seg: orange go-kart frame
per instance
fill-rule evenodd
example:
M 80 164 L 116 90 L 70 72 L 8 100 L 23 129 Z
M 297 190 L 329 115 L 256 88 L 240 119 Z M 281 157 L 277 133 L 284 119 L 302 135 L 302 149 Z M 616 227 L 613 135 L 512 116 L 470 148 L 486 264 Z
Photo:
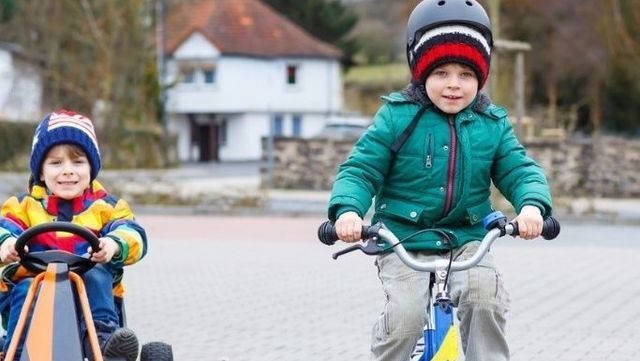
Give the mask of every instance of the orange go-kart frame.
M 92 232 L 83 227 L 66 222 L 50 222 L 30 228 L 20 235 L 16 243 L 16 249 L 21 258 L 21 265 L 33 272 L 37 273 L 29 289 L 4 361 L 14 361 L 16 350 L 21 339 L 25 338 L 20 361 L 85 361 L 80 324 L 80 319 L 77 306 L 81 309 L 81 317 L 87 330 L 89 343 L 93 357 L 90 361 L 104 361 L 100 348 L 90 309 L 85 287 L 80 275 L 95 265 L 87 258 L 59 250 L 26 253 L 24 249 L 29 240 L 39 234 L 49 232 L 68 232 L 82 237 L 88 241 L 93 250 L 99 250 L 99 240 Z M 27 328 L 27 320 L 32 309 L 32 314 Z

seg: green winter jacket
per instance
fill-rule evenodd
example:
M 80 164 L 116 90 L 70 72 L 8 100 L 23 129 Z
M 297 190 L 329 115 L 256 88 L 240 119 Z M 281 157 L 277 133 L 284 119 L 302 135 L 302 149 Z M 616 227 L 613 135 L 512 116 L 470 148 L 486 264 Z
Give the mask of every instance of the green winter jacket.
M 518 142 L 504 108 L 491 104 L 486 96 L 480 94 L 470 106 L 454 116 L 445 115 L 427 101 L 423 103 L 426 108 L 415 129 L 395 156 L 389 148 L 407 127 L 421 106 L 417 101 L 408 99 L 404 92 L 383 97 L 384 103 L 375 116 L 373 123 L 357 142 L 347 160 L 340 165 L 329 202 L 328 217 L 333 221 L 345 211 L 355 211 L 362 217 L 366 214 L 375 195 L 375 210 L 372 223 L 382 221 L 400 240 L 421 229 L 436 228 L 447 233 L 456 248 L 470 241 L 482 239 L 486 233 L 481 222 L 491 212 L 490 189 L 492 181 L 519 213 L 523 205 L 539 206 L 543 216 L 551 215 L 552 205 L 550 192 L 542 168 L 527 156 L 522 145 Z M 404 242 L 406 248 L 412 250 L 445 250 L 450 247 L 435 232 L 427 232 L 415 236 Z

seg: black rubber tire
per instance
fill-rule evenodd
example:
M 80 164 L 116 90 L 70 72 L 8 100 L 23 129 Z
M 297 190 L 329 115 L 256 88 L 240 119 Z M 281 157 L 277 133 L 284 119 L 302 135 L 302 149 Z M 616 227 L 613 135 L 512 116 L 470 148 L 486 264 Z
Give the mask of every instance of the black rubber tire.
M 140 356 L 140 361 L 173 361 L 172 346 L 163 342 L 150 342 L 142 346 Z

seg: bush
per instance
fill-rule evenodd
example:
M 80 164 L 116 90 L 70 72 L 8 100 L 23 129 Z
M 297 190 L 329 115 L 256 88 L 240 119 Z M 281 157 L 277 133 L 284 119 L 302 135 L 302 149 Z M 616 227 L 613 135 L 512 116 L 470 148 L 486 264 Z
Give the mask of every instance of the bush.
M 30 122 L 13 122 L 0 120 L 0 170 L 11 171 L 28 171 L 28 161 L 31 149 L 32 139 L 37 124 Z

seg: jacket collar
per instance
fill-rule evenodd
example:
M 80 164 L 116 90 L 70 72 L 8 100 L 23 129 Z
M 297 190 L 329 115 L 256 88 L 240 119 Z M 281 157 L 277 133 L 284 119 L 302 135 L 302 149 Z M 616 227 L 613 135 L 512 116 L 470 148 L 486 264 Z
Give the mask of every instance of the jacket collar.
M 74 214 L 78 214 L 85 209 L 86 201 L 93 201 L 97 199 L 102 198 L 107 195 L 105 188 L 96 180 L 91 182 L 90 187 L 85 190 L 83 194 L 70 200 L 63 199 L 51 193 L 44 185 L 36 184 L 32 186 L 30 195 L 34 198 L 42 201 L 44 206 L 49 214 L 56 215 L 60 221 L 71 221 Z

